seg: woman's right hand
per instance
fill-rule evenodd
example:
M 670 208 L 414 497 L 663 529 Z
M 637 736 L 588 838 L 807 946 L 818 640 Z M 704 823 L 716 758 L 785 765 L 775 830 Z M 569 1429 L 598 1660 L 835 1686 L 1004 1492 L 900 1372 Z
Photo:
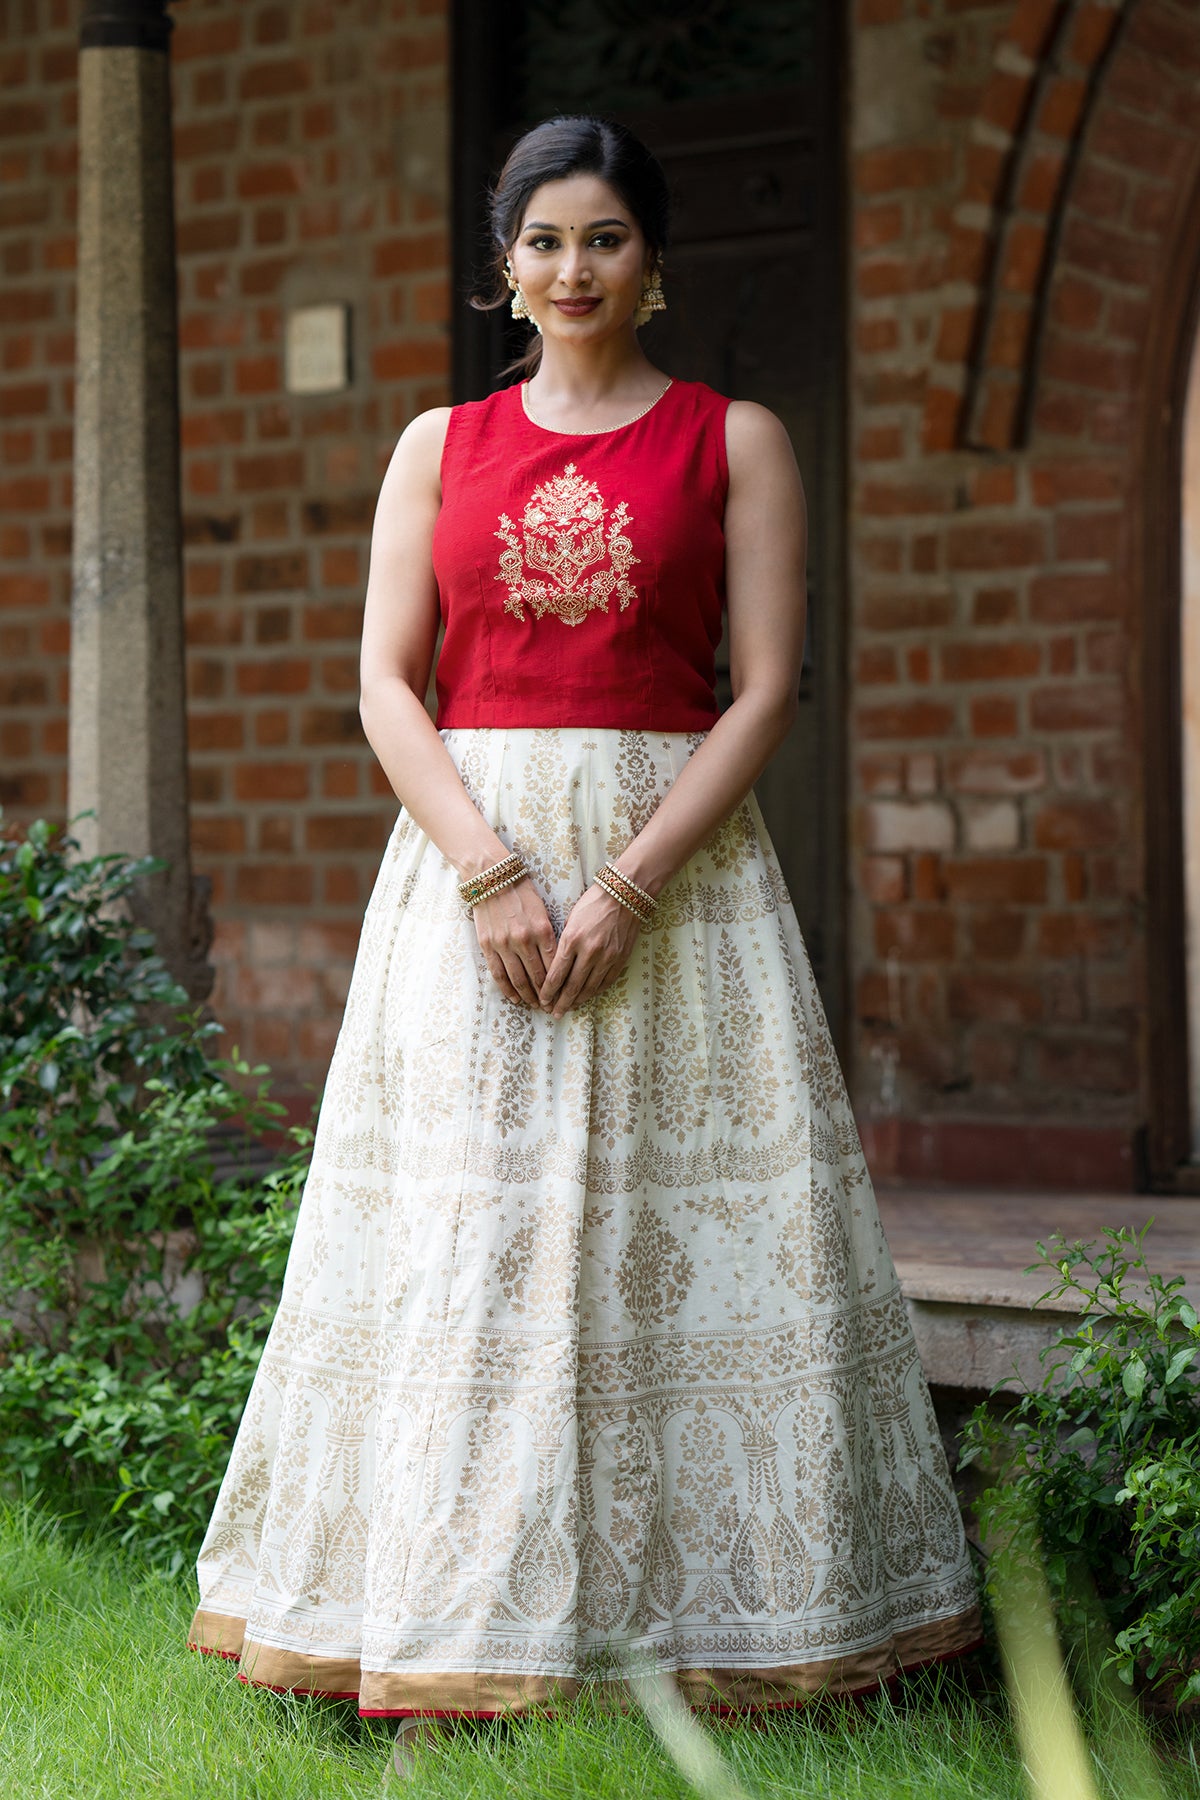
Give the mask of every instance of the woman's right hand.
M 540 990 L 558 943 L 548 912 L 531 879 L 527 878 L 477 903 L 471 911 L 479 943 L 494 981 L 507 999 L 540 1009 Z

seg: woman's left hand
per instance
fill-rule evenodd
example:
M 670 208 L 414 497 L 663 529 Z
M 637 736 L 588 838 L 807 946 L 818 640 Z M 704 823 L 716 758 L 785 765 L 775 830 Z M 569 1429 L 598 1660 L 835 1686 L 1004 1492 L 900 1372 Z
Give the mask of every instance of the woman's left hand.
M 641 927 L 632 913 L 595 884 L 586 889 L 570 911 L 539 994 L 541 1006 L 557 1019 L 610 986 L 624 970 Z

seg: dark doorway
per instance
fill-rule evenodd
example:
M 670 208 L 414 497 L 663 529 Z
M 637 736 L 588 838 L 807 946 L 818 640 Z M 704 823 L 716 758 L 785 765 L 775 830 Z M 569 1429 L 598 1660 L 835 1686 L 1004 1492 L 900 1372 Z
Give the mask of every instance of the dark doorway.
M 790 888 L 839 1050 L 846 1057 L 844 610 L 844 329 L 839 11 L 827 0 L 761 0 L 736 7 L 719 0 L 650 8 L 622 0 L 569 0 L 550 9 L 539 1 L 459 0 L 455 10 L 455 399 L 476 398 L 491 390 L 515 347 L 502 313 L 471 316 L 463 303 L 488 252 L 482 213 L 487 180 L 520 130 L 553 112 L 591 110 L 619 118 L 647 141 L 665 166 L 676 205 L 665 277 L 669 310 L 645 328 L 646 351 L 667 370 L 771 407 L 790 431 L 806 486 L 810 515 L 809 626 L 797 724 L 755 789 Z M 729 699 L 727 663 L 722 665 L 722 702 Z

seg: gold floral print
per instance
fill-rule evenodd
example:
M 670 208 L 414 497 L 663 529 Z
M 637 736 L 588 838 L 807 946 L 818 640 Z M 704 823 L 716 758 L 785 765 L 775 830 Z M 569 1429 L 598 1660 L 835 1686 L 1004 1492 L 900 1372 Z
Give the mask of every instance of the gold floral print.
M 636 592 L 627 578 L 630 567 L 639 561 L 624 528 L 631 522 L 627 503 L 619 502 L 609 514 L 598 486 L 578 473 L 576 463 L 568 463 L 562 473 L 537 486 L 525 508 L 518 528 L 507 514 L 501 514 L 496 535 L 505 545 L 496 579 L 509 587 L 504 609 L 524 623 L 526 603 L 539 621 L 548 612 L 569 626 L 578 625 L 592 609 L 607 612 L 609 600 L 615 593 L 620 611 L 626 610 Z
M 456 872 L 402 813 L 368 909 L 282 1295 L 202 1551 L 195 1641 L 240 1652 L 248 1680 L 358 1694 L 364 1707 L 521 1705 L 621 1674 L 621 1650 L 648 1648 L 702 1703 L 718 1691 L 742 1702 L 865 1683 L 902 1662 L 962 1647 L 977 1631 L 975 1589 L 945 1461 L 819 995 L 778 866 L 752 800 L 663 890 L 658 922 L 609 994 L 557 1021 L 501 999 L 456 896 Z M 596 865 L 653 811 L 704 734 L 498 730 L 448 730 L 443 737 L 481 813 L 532 859 L 554 919 L 565 919 Z

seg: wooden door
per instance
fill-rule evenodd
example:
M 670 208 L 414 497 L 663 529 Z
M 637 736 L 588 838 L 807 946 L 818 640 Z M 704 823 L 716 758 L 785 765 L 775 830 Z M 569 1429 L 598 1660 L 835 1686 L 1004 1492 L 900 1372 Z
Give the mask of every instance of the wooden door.
M 508 64 L 501 87 L 522 97 L 522 117 L 496 122 L 488 150 L 493 169 L 520 128 L 556 110 L 602 110 L 637 130 L 663 163 L 676 205 L 664 279 L 669 308 L 642 333 L 648 355 L 671 374 L 703 380 L 732 397 L 760 401 L 779 415 L 790 433 L 804 479 L 810 516 L 809 625 L 796 725 L 755 789 L 790 888 L 839 1050 L 846 1053 L 845 786 L 843 543 L 844 521 L 844 369 L 839 121 L 840 59 L 834 8 L 792 7 L 808 34 L 794 43 L 787 86 L 766 65 L 692 69 L 691 89 L 661 102 L 635 84 L 628 59 L 605 93 L 605 59 L 576 55 L 569 65 L 570 91 L 550 105 L 556 46 L 539 35 L 539 6 L 492 8 L 484 19 L 469 2 L 459 6 L 457 117 L 474 120 L 477 153 L 456 134 L 460 159 L 456 229 L 462 288 L 479 261 L 483 139 L 479 78 Z M 455 345 L 458 398 L 487 393 L 511 348 L 500 314 L 485 324 L 465 320 Z M 576 12 L 602 22 L 614 0 L 577 0 Z M 721 654 L 719 698 L 729 703 L 728 660 Z M 677 63 L 672 77 L 656 72 L 650 86 L 681 86 Z

